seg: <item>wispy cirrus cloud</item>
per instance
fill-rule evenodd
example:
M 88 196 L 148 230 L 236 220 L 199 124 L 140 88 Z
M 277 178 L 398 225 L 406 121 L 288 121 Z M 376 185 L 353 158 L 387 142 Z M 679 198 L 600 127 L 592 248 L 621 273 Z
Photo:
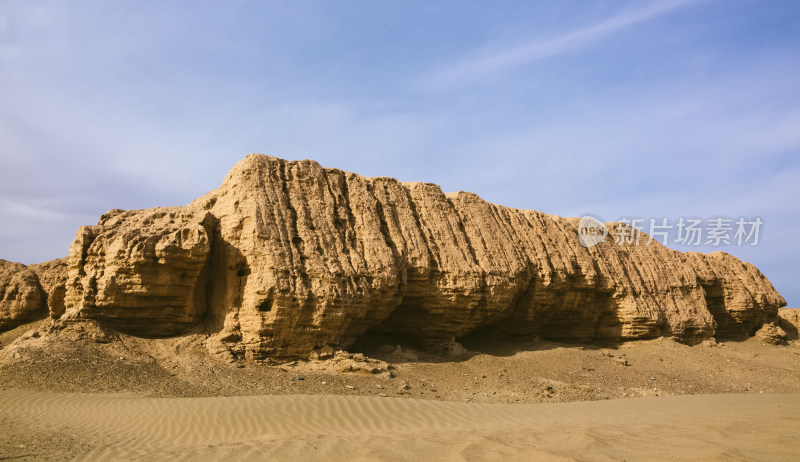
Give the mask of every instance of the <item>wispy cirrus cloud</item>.
M 495 47 L 489 51 L 484 51 L 440 69 L 429 76 L 426 82 L 427 86 L 436 87 L 476 80 L 526 64 L 565 53 L 605 38 L 634 25 L 651 20 L 706 0 L 668 0 L 651 3 L 646 6 L 630 10 L 585 27 L 563 33 L 554 37 L 535 40 L 508 48 L 499 49 Z

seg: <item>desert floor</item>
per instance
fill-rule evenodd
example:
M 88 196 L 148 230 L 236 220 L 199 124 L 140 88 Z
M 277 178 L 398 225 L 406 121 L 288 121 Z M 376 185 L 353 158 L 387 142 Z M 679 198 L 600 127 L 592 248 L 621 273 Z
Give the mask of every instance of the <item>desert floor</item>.
M 29 335 L 32 329 L 46 325 L 44 320 L 0 334 L 0 460 L 123 459 L 414 460 L 530 460 L 535 458 L 574 460 L 793 460 L 800 458 L 800 342 L 778 347 L 753 340 L 687 346 L 665 338 L 606 346 L 562 344 L 544 341 L 495 341 L 475 339 L 465 343 L 467 353 L 457 358 L 422 354 L 407 348 L 362 351 L 368 357 L 354 359 L 378 367 L 374 374 L 361 369 L 342 371 L 353 359 L 289 362 L 276 364 L 230 363 L 206 352 L 204 334 L 189 335 L 175 339 L 145 339 L 118 334 L 92 341 L 92 332 Z

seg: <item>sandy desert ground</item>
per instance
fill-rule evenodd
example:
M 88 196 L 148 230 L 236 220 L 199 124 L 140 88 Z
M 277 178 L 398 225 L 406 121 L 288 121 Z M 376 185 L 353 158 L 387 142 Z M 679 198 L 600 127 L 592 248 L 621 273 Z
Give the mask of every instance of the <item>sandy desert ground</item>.
M 15 460 L 123 460 L 127 459 L 232 460 L 659 460 L 798 460 L 800 451 L 800 343 L 777 347 L 754 340 L 688 346 L 666 339 L 600 346 L 533 341 L 501 342 L 483 338 L 464 343 L 468 351 L 458 358 L 428 355 L 405 348 L 364 348 L 365 357 L 348 355 L 323 361 L 292 361 L 274 364 L 228 363 L 206 351 L 201 334 L 169 339 L 146 339 L 93 330 L 91 325 L 31 336 L 34 327 L 41 332 L 48 321 L 40 321 L 0 334 L 0 458 Z M 375 366 L 374 371 L 341 367 L 355 362 Z
M 715 395 L 658 397 L 552 404 L 471 404 L 412 399 L 406 400 L 359 396 L 265 396 L 197 398 L 145 398 L 128 395 L 71 394 L 15 391 L 4 391 L 0 392 L 5 438 L 2 450 L 10 458 L 33 459 L 73 457 L 84 460 L 535 460 L 794 460 L 800 452 L 797 427 L 800 422 L 800 395 Z

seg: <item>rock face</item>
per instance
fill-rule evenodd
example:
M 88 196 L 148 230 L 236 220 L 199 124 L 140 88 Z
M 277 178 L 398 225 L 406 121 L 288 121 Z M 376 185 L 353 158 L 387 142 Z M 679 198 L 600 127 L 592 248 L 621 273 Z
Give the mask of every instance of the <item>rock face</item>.
M 777 325 L 786 333 L 785 340 L 798 340 L 800 328 L 800 309 L 794 308 L 780 308 L 778 314 Z
M 207 212 L 181 208 L 157 208 L 140 211 L 113 210 L 104 215 L 96 226 L 85 226 L 80 228 L 69 252 L 66 304 L 70 317 L 94 319 L 121 330 L 144 335 L 167 335 L 176 333 L 197 323 L 206 310 L 205 288 L 208 277 L 207 267 L 210 248 L 209 232 L 215 220 Z
M 721 251 L 708 254 L 689 252 L 685 256 L 698 275 L 698 279 L 703 289 L 707 309 L 711 312 L 717 324 L 715 335 L 726 338 L 739 339 L 751 336 L 766 322 L 774 321 L 778 308 L 787 304 L 777 293 L 769 282 L 757 268 Z
M 96 226 L 81 227 L 69 252 L 66 297 L 67 315 L 99 320 L 120 330 L 149 335 L 171 335 L 195 328 L 214 334 L 209 347 L 221 353 L 250 358 L 304 355 L 325 348 L 345 348 L 365 335 L 394 336 L 428 350 L 451 350 L 457 339 L 474 334 L 531 335 L 558 341 L 615 341 L 670 336 L 691 344 L 715 335 L 728 338 L 752 335 L 765 323 L 774 321 L 784 301 L 758 269 L 725 253 L 704 254 L 675 252 L 641 235 L 639 244 L 616 245 L 614 224 L 605 242 L 586 248 L 580 243 L 577 219 L 497 206 L 469 193 L 444 194 L 436 184 L 402 183 L 390 178 L 366 178 L 340 170 L 323 168 L 313 161 L 287 161 L 263 155 L 250 155 L 232 169 L 220 188 L 184 207 L 108 212 Z
M 24 265 L 0 259 L 0 329 L 4 330 L 34 319 L 42 315 L 45 311 L 45 298 L 36 274 Z
M 0 260 L 0 331 L 8 329 L 29 321 L 46 316 L 59 317 L 64 313 L 64 299 L 66 291 L 65 285 L 67 274 L 66 257 L 48 262 L 27 266 L 17 263 Z
M 46 262 L 28 266 L 37 276 L 41 287 L 46 297 L 46 303 L 51 317 L 57 318 L 64 314 L 65 310 L 65 306 L 66 284 L 68 271 L 67 262 L 67 258 L 62 258 Z

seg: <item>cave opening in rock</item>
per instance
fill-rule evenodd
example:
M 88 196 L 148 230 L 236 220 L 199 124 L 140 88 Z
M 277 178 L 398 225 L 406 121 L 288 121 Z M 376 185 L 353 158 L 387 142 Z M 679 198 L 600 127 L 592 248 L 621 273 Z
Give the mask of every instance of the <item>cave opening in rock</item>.
M 535 336 L 526 334 L 512 334 L 505 331 L 497 324 L 493 324 L 480 327 L 462 336 L 455 338 L 455 342 L 459 344 L 467 350 L 479 352 L 490 352 L 499 353 L 499 351 L 512 345 L 529 342 L 535 338 Z
M 359 337 L 347 350 L 353 353 L 363 353 L 369 355 L 381 352 L 387 352 L 394 351 L 398 346 L 402 349 L 407 350 L 422 350 L 422 347 L 413 341 L 410 337 L 399 334 L 388 332 L 379 328 L 374 328 L 369 330 Z
M 726 308 L 723 286 L 720 281 L 716 281 L 709 285 L 704 285 L 703 288 L 707 308 L 717 324 L 714 337 L 718 339 L 731 340 L 743 340 L 748 336 L 739 322 L 731 316 L 730 312 Z
M 352 352 L 358 352 L 367 354 L 376 352 L 380 349 L 387 351 L 389 346 L 395 348 L 399 346 L 403 349 L 425 351 L 426 343 L 421 335 L 419 324 L 425 322 L 425 315 L 419 305 L 414 305 L 409 299 L 404 299 L 391 315 L 359 336 L 356 341 L 347 349 Z
M 272 298 L 270 297 L 261 302 L 258 306 L 258 311 L 261 312 L 269 312 L 272 310 L 273 302 Z
M 251 271 L 249 266 L 245 263 L 241 263 L 237 265 L 236 270 L 236 276 L 239 277 L 246 277 L 250 275 Z

